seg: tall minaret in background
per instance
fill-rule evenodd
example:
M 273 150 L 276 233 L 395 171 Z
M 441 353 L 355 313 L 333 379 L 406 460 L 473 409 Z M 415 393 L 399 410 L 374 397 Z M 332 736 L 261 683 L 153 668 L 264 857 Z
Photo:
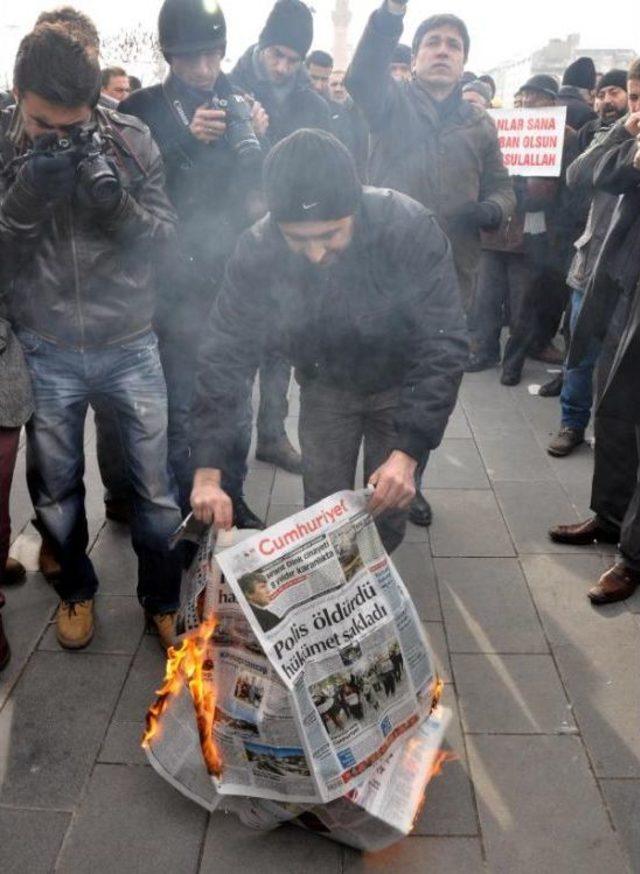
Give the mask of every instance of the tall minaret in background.
M 334 38 L 333 55 L 335 68 L 345 70 L 349 64 L 351 53 L 351 48 L 349 40 L 349 27 L 352 16 L 349 6 L 349 0 L 336 0 L 335 8 L 332 14 L 334 29 Z

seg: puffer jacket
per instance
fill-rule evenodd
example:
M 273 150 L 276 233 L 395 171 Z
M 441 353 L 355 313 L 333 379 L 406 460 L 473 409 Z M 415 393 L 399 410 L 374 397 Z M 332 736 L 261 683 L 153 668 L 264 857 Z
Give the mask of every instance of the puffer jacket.
M 223 288 L 214 307 L 201 358 L 195 411 L 195 457 L 197 466 L 223 469 L 230 458 L 256 371 L 267 344 L 295 366 L 297 379 L 303 386 L 311 382 L 366 395 L 394 388 L 400 389 L 400 405 L 396 416 L 397 448 L 418 459 L 424 451 L 439 445 L 455 402 L 467 353 L 467 336 L 450 246 L 433 215 L 407 196 L 389 190 L 365 189 L 356 215 L 352 243 L 331 266 L 313 267 L 304 257 L 291 252 L 275 222 L 268 216 L 244 234 L 229 265 Z
M 461 207 L 471 201 L 488 201 L 498 205 L 504 225 L 515 208 L 515 194 L 500 151 L 495 125 L 484 110 L 455 96 L 447 100 L 447 113 L 441 113 L 438 106 L 417 81 L 398 83 L 390 76 L 389 66 L 403 29 L 402 17 L 388 12 L 385 4 L 371 15 L 346 77 L 346 87 L 368 122 L 371 132 L 368 180 L 371 185 L 393 188 L 409 195 L 434 212 L 450 239 L 464 302 L 469 302 L 481 254 L 480 235 L 476 229 L 456 226 L 454 219 Z
M 116 166 L 123 185 L 123 197 L 116 211 L 107 219 L 101 219 L 74 199 L 51 204 L 38 197 L 12 162 L 28 149 L 18 112 L 12 108 L 0 114 L 0 249 L 12 322 L 54 342 L 76 348 L 103 346 L 130 339 L 150 330 L 155 304 L 153 262 L 161 248 L 173 241 L 175 217 L 164 189 L 164 171 L 160 154 L 147 127 L 138 119 L 98 107 L 94 117 L 107 148 L 107 153 Z

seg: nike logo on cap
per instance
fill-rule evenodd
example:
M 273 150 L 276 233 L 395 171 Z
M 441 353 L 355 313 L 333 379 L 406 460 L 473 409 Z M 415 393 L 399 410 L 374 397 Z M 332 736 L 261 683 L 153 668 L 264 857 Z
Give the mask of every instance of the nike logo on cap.
M 319 205 L 319 201 L 314 203 L 308 204 L 303 203 L 302 206 L 305 211 L 306 211 L 310 210 Z

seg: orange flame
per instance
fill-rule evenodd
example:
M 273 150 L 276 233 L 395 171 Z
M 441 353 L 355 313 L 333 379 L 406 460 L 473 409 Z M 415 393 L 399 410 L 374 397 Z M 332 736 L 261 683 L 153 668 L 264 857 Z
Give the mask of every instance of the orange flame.
M 205 667 L 208 643 L 216 627 L 216 618 L 206 619 L 195 634 L 185 639 L 179 648 L 169 647 L 163 687 L 156 692 L 157 698 L 148 711 L 146 717 L 146 728 L 142 742 L 143 749 L 149 748 L 151 741 L 159 732 L 161 718 L 168 708 L 172 697 L 179 691 L 185 681 L 193 700 L 203 756 L 209 773 L 219 777 L 222 769 L 222 761 L 212 736 L 212 729 L 216 699 L 215 690 L 205 675 Z
M 437 677 L 434 686 L 433 694 L 432 699 L 432 711 L 436 709 L 441 700 L 444 689 L 444 683 L 440 677 Z

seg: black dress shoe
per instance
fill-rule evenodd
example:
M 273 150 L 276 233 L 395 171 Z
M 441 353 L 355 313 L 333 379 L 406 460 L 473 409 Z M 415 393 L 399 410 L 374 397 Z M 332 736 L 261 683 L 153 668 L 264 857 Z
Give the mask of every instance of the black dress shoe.
M 539 388 L 538 395 L 542 397 L 558 397 L 561 393 L 563 385 L 563 374 L 559 374 Z
M 429 527 L 432 522 L 432 510 L 430 504 L 424 497 L 422 493 L 418 491 L 410 507 L 409 518 L 412 523 L 421 527 Z
M 514 386 L 518 385 L 521 381 L 521 374 L 510 371 L 504 371 L 501 376 L 500 381 L 502 385 L 507 386 Z
M 265 522 L 260 519 L 248 506 L 243 498 L 232 498 L 233 508 L 233 521 L 235 526 L 240 529 L 245 529 L 264 530 L 266 527 Z
M 116 522 L 120 524 L 129 525 L 131 520 L 131 505 L 128 499 L 114 499 L 105 501 L 105 515 L 106 519 Z
M 19 562 L 17 560 L 10 557 L 7 561 L 4 574 L 2 578 L 5 585 L 20 585 L 26 581 L 27 576 L 25 567 Z
M 285 436 L 276 441 L 267 442 L 259 441 L 256 453 L 256 459 L 268 463 L 270 463 L 288 472 L 300 475 L 302 472 L 302 462 L 301 455 L 294 448 L 287 437 Z

